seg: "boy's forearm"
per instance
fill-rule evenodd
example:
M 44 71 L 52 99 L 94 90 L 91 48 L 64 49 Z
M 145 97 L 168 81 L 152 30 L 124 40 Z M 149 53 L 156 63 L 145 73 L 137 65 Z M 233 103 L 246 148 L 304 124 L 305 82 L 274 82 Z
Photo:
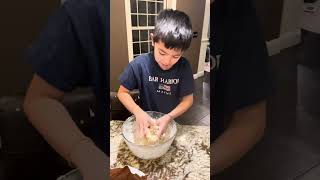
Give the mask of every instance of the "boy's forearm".
M 128 111 L 129 111 L 133 114 L 137 111 L 141 110 L 141 108 L 136 104 L 131 96 L 128 92 L 118 92 L 117 95 L 121 103 L 125 106 Z
M 170 112 L 168 114 L 172 119 L 176 118 L 183 114 L 185 112 L 192 106 L 193 102 L 193 94 L 189 95 L 188 95 L 184 97 L 183 98 L 179 104 Z
M 32 124 L 46 140 L 56 151 L 68 161 L 72 161 L 70 158 L 72 151 L 75 151 L 76 146 L 84 139 L 86 138 L 73 121 L 63 105 L 57 100 L 44 97 L 37 97 L 39 98 L 26 99 L 24 105 L 24 110 L 29 120 Z
M 226 168 L 230 166 L 238 160 L 254 146 L 260 139 L 263 135 L 265 124 L 265 117 L 266 119 L 265 110 L 265 102 L 261 102 L 253 106 L 239 111 L 235 113 L 232 118 L 230 126 L 226 130 L 211 146 L 211 153 L 213 158 L 211 158 L 211 163 L 212 173 L 216 174 L 222 171 Z

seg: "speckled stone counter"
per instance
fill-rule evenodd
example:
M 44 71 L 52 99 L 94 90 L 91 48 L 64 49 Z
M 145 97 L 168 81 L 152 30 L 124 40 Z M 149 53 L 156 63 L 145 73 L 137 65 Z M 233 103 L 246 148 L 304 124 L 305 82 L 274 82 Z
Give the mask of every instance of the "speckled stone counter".
M 210 179 L 210 134 L 208 126 L 196 126 L 178 125 L 178 130 L 177 135 L 170 148 L 164 156 L 154 160 L 143 160 L 133 155 L 130 151 L 125 143 L 121 134 L 122 121 L 110 121 L 110 164 L 111 168 L 122 167 L 128 165 L 136 168 L 148 175 L 148 179 L 178 180 L 182 179 L 199 180 L 205 180 Z

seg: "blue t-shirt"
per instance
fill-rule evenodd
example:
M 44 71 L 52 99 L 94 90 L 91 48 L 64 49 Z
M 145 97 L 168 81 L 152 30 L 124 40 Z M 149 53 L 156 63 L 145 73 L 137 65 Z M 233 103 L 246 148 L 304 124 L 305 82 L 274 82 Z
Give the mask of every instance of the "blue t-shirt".
M 211 4 L 210 11 L 212 17 L 210 24 L 210 53 L 216 65 L 210 73 L 211 87 L 211 108 L 210 112 L 211 122 L 211 143 L 224 132 L 228 124 L 226 121 L 234 112 L 264 100 L 273 92 L 270 80 L 268 65 L 268 53 L 259 20 L 252 0 L 239 1 L 235 0 L 217 0 Z
M 110 148 L 107 148 L 109 123 L 106 123 L 108 108 L 106 100 L 109 95 L 109 73 L 108 69 L 109 39 L 109 17 L 109 2 L 105 0 L 67 0 L 49 19 L 47 24 L 40 34 L 27 50 L 26 59 L 32 66 L 33 71 L 44 80 L 56 88 L 64 92 L 69 92 L 77 87 L 82 86 L 91 87 L 96 97 L 95 121 L 90 122 L 90 126 L 92 131 L 91 137 L 94 141 L 106 154 Z
M 193 75 L 191 67 L 189 63 L 185 58 L 181 57 L 178 61 L 173 67 L 168 70 L 162 70 L 157 63 L 154 58 L 153 52 L 152 53 L 144 54 L 137 57 L 132 61 L 128 65 L 124 71 L 120 76 L 120 84 L 129 90 L 139 89 L 140 95 L 141 108 L 146 111 L 156 111 L 166 113 L 168 113 L 176 107 L 184 96 L 192 94 L 194 90 L 194 84 Z

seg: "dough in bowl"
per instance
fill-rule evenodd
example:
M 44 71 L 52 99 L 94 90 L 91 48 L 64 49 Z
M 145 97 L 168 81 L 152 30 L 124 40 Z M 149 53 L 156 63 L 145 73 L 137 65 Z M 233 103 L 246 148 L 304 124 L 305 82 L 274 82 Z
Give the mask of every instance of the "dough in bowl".
M 159 126 L 157 125 L 151 125 L 151 126 L 147 128 L 145 136 L 140 138 L 137 134 L 138 134 L 136 130 L 135 137 L 135 143 L 141 145 L 149 145 L 158 144 L 164 141 L 167 136 L 166 137 L 167 132 L 163 133 L 160 138 L 158 138 L 157 133 L 159 130 Z

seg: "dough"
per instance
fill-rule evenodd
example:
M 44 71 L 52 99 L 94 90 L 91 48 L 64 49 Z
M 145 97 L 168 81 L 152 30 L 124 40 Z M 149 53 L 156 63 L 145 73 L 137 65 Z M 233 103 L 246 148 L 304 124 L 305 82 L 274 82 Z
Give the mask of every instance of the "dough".
M 157 144 L 164 141 L 165 135 L 165 133 L 164 132 L 160 138 L 158 138 L 157 133 L 159 129 L 159 126 L 155 125 L 151 125 L 146 131 L 146 133 L 145 137 L 139 138 L 136 132 L 135 135 L 135 143 L 142 145 L 150 145 Z
M 158 142 L 159 140 L 158 136 L 157 135 L 158 129 L 159 131 L 159 126 L 154 125 L 147 129 L 146 134 L 146 140 L 148 144 L 154 144 Z

